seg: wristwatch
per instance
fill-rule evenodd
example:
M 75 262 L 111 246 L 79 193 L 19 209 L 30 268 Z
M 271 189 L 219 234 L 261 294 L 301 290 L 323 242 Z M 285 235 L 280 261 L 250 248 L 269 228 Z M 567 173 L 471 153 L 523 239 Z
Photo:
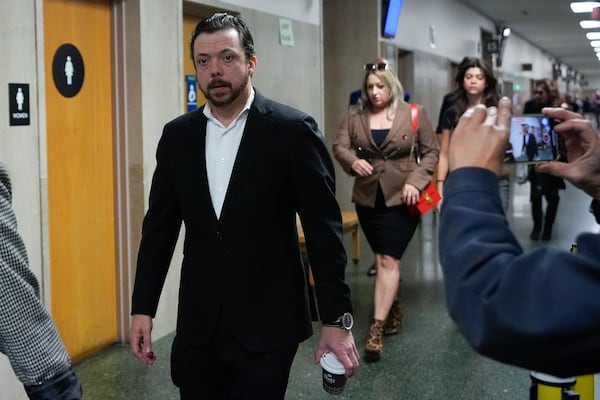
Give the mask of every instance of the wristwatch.
M 351 330 L 353 326 L 354 322 L 352 314 L 348 312 L 346 312 L 331 323 L 322 323 L 322 326 L 333 327 L 338 327 L 347 331 Z

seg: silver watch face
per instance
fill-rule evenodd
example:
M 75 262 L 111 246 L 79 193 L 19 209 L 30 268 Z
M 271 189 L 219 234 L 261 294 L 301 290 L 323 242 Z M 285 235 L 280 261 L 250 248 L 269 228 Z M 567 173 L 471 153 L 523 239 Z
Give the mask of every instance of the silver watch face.
M 349 313 L 344 313 L 341 318 L 342 327 L 347 330 L 350 330 L 353 326 L 353 316 Z

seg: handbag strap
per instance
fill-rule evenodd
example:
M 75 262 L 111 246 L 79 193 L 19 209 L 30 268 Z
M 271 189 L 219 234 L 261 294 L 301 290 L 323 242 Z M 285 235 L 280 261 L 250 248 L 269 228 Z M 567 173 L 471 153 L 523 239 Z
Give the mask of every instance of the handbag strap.
M 411 123 L 413 131 L 416 134 L 418 131 L 419 126 L 418 111 L 417 104 L 412 102 L 410 106 L 411 110 Z
M 419 126 L 418 109 L 416 103 L 411 103 L 410 107 L 411 115 L 411 121 L 412 129 L 414 133 L 413 138 L 410 154 L 411 159 L 416 146 L 416 140 L 418 140 L 418 130 Z M 420 165 L 420 147 L 415 156 L 417 165 Z

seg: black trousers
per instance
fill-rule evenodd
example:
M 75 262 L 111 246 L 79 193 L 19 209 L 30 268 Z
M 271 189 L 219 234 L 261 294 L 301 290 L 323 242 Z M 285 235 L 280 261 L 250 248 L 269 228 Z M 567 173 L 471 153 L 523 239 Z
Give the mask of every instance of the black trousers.
M 292 363 L 298 348 L 298 344 L 268 352 L 251 352 L 242 347 L 231 331 L 221 319 L 218 324 L 210 341 L 206 346 L 198 347 L 192 344 L 184 343 L 175 337 L 171 357 L 172 381 L 179 387 L 182 400 L 212 399 L 217 400 L 284 400 Z

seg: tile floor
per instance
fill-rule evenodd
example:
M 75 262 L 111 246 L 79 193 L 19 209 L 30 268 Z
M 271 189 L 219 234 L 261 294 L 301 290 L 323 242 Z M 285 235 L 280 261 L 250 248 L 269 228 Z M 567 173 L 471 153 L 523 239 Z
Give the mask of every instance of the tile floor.
M 406 313 L 404 325 L 399 335 L 386 338 L 383 359 L 375 364 L 362 363 L 358 374 L 348 381 L 345 391 L 338 399 L 390 400 L 394 399 L 471 400 L 493 399 L 498 400 L 529 399 L 529 371 L 501 364 L 477 355 L 467 344 L 446 312 L 442 275 L 437 254 L 437 219 L 434 214 L 425 216 L 402 261 L 401 303 Z M 151 367 L 146 367 L 135 361 L 127 346 L 116 344 L 74 366 L 82 381 L 86 400 L 109 400 L 178 399 L 178 392 L 170 380 L 168 361 L 172 334 L 155 342 L 155 351 L 160 361 Z M 587 210 L 589 198 L 570 185 L 561 195 L 561 203 L 552 241 L 548 244 L 569 249 L 577 233 L 584 230 L 598 232 L 598 227 Z M 352 288 L 355 311 L 355 325 L 354 334 L 361 351 L 372 310 L 372 289 L 374 278 L 365 276 L 365 272 L 372 260 L 372 254 L 362 236 L 362 253 L 359 265 L 348 264 L 347 279 Z M 315 336 L 301 344 L 292 368 L 286 400 L 308 399 L 314 400 L 335 398 L 322 391 L 320 368 L 312 363 L 312 354 L 315 344 Z M 541 242 L 530 242 L 529 235 L 531 224 L 528 198 L 529 188 L 527 184 L 513 187 L 513 203 L 509 215 L 510 223 L 525 249 L 545 245 Z

